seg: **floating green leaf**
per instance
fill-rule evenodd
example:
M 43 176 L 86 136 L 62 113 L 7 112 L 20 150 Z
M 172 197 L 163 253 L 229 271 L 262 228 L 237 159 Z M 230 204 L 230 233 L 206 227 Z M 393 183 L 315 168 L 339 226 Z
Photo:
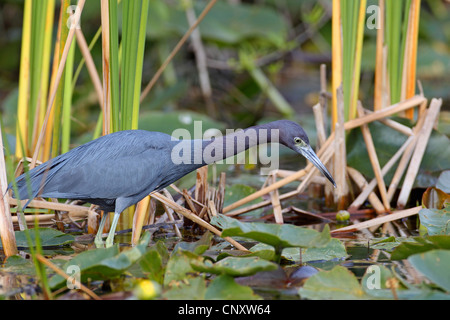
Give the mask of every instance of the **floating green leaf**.
M 370 295 L 371 297 L 383 299 L 393 299 L 394 297 L 391 289 L 387 288 L 386 284 L 389 279 L 394 278 L 394 276 L 391 271 L 387 268 L 381 265 L 373 265 L 368 267 L 361 281 L 361 285 L 366 294 Z
M 206 299 L 215 300 L 257 300 L 262 298 L 255 294 L 250 287 L 237 284 L 231 276 L 227 275 L 221 275 L 214 279 L 209 285 L 206 291 L 205 296 Z
M 417 237 L 409 238 L 410 241 L 399 244 L 391 254 L 391 260 L 397 260 L 406 259 L 410 256 L 415 254 L 422 253 L 432 250 L 437 249 L 446 249 L 450 250 L 450 235 L 435 235 L 433 236 L 421 237 Z
M 282 253 L 282 257 L 288 260 L 296 261 L 300 261 L 303 263 L 313 261 L 325 261 L 344 258 L 348 255 L 345 248 L 345 245 L 338 239 L 334 238 L 324 246 L 317 248 L 310 248 L 302 249 L 302 255 L 300 256 L 300 248 L 287 248 L 283 249 Z M 265 244 L 259 243 L 249 249 L 255 254 L 269 250 L 273 253 L 273 248 Z
M 393 294 L 392 289 L 387 286 L 389 279 L 395 279 L 395 275 L 387 268 L 382 265 L 371 265 L 366 271 L 361 281 L 362 287 L 366 294 L 375 299 L 393 299 L 395 298 Z M 442 299 L 446 300 L 450 298 L 450 296 L 432 288 L 427 286 L 418 286 L 408 285 L 407 289 L 399 283 L 398 288 L 395 289 L 397 298 L 406 300 L 410 299 L 419 300 L 433 300 Z
M 89 279 L 93 280 L 106 279 L 110 279 L 119 276 L 134 263 L 140 259 L 144 253 L 152 234 L 146 232 L 141 239 L 138 245 L 128 250 L 121 252 L 120 253 L 117 245 L 109 248 L 100 248 L 93 250 L 84 251 L 66 263 L 63 268 L 63 272 L 67 270 L 71 267 L 75 266 L 79 269 L 82 283 Z M 66 280 L 59 275 L 54 275 L 49 282 L 50 287 L 55 288 L 61 286 Z
M 67 234 L 64 233 L 55 229 L 49 228 L 39 228 L 39 232 L 40 242 L 43 247 L 48 247 L 61 246 L 69 244 L 73 242 L 75 238 L 73 235 Z M 25 234 L 26 231 L 15 231 L 16 242 L 18 247 L 25 247 L 25 248 L 29 247 L 29 242 L 28 244 L 27 238 Z M 28 232 L 34 246 L 36 242 L 36 234 L 33 230 Z
M 424 275 L 438 286 L 450 293 L 450 275 L 449 271 L 450 263 L 450 250 L 432 250 L 427 252 L 410 256 L 408 260 L 414 268 Z
M 273 246 L 276 250 L 289 247 L 299 247 L 304 248 L 317 247 L 321 247 L 327 244 L 331 239 L 328 225 L 325 226 L 323 231 L 319 232 L 315 230 L 296 226 L 288 224 L 272 224 L 255 222 L 251 223 L 247 223 L 241 222 L 233 218 L 223 215 L 214 216 L 211 223 L 223 229 L 222 234 L 223 237 L 231 236 L 236 236 L 248 238 Z
M 450 168 L 450 138 L 440 132 L 433 130 L 429 139 L 425 153 L 421 163 L 419 173 L 415 182 L 415 186 L 426 188 L 435 183 L 435 176 L 443 170 Z M 372 122 L 369 125 L 377 152 L 381 167 L 383 167 L 405 142 L 407 137 L 397 131 L 378 122 Z M 348 165 L 356 169 L 369 178 L 372 179 L 374 175 L 361 130 L 352 130 L 347 139 L 347 159 Z M 393 117 L 394 120 L 410 127 L 414 124 L 405 119 Z M 385 176 L 385 181 L 388 185 L 394 175 L 394 170 L 390 170 Z
M 35 275 L 36 271 L 35 267 L 30 259 L 26 259 L 21 256 L 17 255 L 12 256 L 8 257 L 6 261 L 2 267 L 2 272 L 8 272 L 29 275 Z
M 139 261 L 140 266 L 142 271 L 147 275 L 149 279 L 157 282 L 161 284 L 163 283 L 164 274 L 165 270 L 165 265 L 168 259 L 169 255 L 167 249 L 161 241 L 158 241 L 155 245 L 150 248 L 142 257 Z
M 226 274 L 234 277 L 239 276 L 249 276 L 261 271 L 269 271 L 277 269 L 277 265 L 273 263 L 258 257 L 227 257 L 215 263 L 209 260 L 200 261 L 198 260 L 194 260 L 190 263 L 194 270 L 201 272 L 216 274 Z
M 163 293 L 164 298 L 171 300 L 202 300 L 205 298 L 206 286 L 206 282 L 203 277 L 199 276 L 200 277 L 192 277 L 188 278 L 184 281 L 179 282 L 176 286 L 171 286 L 170 289 Z
M 167 264 L 165 273 L 164 278 L 164 286 L 169 287 L 175 285 L 179 285 L 179 283 L 184 281 L 188 278 L 188 274 L 196 274 L 196 271 L 191 267 L 191 263 L 195 260 L 203 260 L 203 258 L 191 252 L 182 250 L 178 250 L 172 254 Z
M 398 246 L 404 241 L 408 241 L 412 242 L 413 240 L 410 238 L 404 238 L 391 236 L 389 237 L 379 238 L 375 238 L 371 240 L 370 247 L 372 249 L 378 249 L 390 251 L 394 249 Z
M 275 253 L 273 247 L 270 246 L 265 244 L 259 243 L 250 249 L 250 251 L 255 247 L 261 245 L 261 248 L 258 247 L 254 252 L 248 252 L 241 251 L 235 250 L 230 250 L 222 252 L 217 256 L 216 260 L 218 261 L 230 256 L 241 257 L 258 257 L 267 260 L 273 260 L 274 258 Z
M 331 271 L 322 271 L 314 275 L 307 280 L 302 288 L 299 289 L 299 294 L 301 298 L 314 299 L 330 299 L 334 300 L 338 299 L 341 300 L 343 299 L 348 300 L 367 299 L 368 297 L 362 289 L 357 279 L 353 273 L 344 267 L 340 266 L 336 266 Z
M 183 250 L 192 252 L 197 255 L 201 255 L 210 247 L 212 238 L 214 236 L 208 231 L 203 234 L 203 235 L 200 240 L 193 242 L 178 242 L 173 251 L 174 253 L 178 250 Z
M 419 216 L 421 224 L 426 228 L 429 235 L 433 235 L 444 234 L 450 235 L 450 203 L 446 203 L 444 209 L 421 209 L 419 212 Z

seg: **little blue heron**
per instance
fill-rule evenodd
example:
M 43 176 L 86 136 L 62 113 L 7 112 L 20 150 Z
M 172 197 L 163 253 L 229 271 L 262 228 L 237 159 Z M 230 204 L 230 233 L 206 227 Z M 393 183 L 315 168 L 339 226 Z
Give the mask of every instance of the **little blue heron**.
M 286 146 L 309 159 L 334 186 L 336 185 L 331 175 L 309 145 L 309 139 L 301 126 L 294 122 L 286 120 L 279 120 L 269 123 L 255 126 L 221 137 L 204 140 L 178 140 L 164 133 L 139 130 L 130 130 L 117 132 L 106 135 L 73 149 L 23 174 L 16 179 L 18 191 L 14 196 L 23 199 L 32 199 L 38 196 L 45 197 L 82 200 L 99 206 L 102 211 L 115 213 L 106 242 L 106 246 L 112 246 L 115 232 L 120 213 L 130 206 L 135 204 L 151 193 L 164 188 L 189 173 L 201 167 L 237 154 L 253 146 L 264 143 L 277 142 Z M 102 232 L 106 219 L 104 213 L 95 240 L 97 246 L 102 244 Z

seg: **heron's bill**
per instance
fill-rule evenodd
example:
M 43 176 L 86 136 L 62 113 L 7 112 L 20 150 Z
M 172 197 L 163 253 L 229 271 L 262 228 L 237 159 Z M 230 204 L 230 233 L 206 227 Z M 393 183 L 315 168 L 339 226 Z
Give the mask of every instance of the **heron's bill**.
M 313 163 L 324 176 L 332 183 L 335 188 L 337 187 L 335 182 L 332 176 L 329 172 L 325 166 L 320 160 L 311 147 L 308 144 L 308 146 L 301 148 L 299 148 L 300 153 L 306 158 Z

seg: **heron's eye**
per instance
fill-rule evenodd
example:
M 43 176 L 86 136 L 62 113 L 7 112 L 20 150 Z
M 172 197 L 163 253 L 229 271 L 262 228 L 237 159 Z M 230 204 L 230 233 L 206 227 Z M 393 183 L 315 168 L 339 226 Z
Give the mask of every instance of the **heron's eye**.
M 294 138 L 294 143 L 297 144 L 301 144 L 303 142 L 301 138 L 297 137 Z

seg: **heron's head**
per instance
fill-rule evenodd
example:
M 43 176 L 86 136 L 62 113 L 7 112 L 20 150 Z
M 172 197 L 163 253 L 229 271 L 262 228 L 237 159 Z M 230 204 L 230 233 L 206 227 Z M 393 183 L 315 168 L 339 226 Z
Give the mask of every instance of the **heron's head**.
M 300 154 L 313 163 L 324 176 L 336 187 L 336 184 L 332 176 L 310 146 L 308 137 L 306 133 L 302 127 L 298 124 L 291 121 L 284 120 L 280 121 L 276 121 L 277 123 L 276 125 L 279 130 L 279 138 L 280 143 L 286 146 Z

